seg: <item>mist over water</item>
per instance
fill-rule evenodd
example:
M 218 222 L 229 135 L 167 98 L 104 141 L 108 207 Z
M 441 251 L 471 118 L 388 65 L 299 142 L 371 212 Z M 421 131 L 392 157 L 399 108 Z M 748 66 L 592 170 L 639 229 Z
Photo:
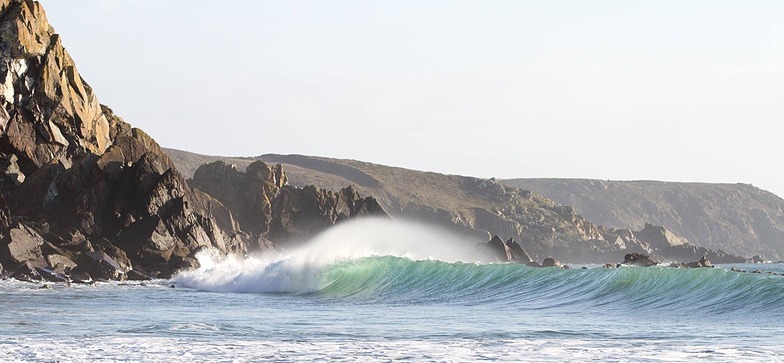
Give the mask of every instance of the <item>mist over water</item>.
M 783 264 L 739 265 L 743 270 L 762 269 L 762 274 L 732 272 L 729 265 L 709 269 L 639 268 L 635 267 L 575 269 L 535 268 L 513 263 L 480 263 L 484 257 L 475 255 L 474 241 L 440 229 L 412 222 L 369 219 L 340 224 L 293 250 L 242 258 L 205 252 L 198 256 L 202 267 L 177 275 L 172 281 L 112 282 L 73 286 L 56 285 L 49 289 L 17 281 L 0 281 L 0 361 L 155 361 L 178 362 L 207 361 L 322 361 L 383 362 L 394 360 L 423 361 L 563 361 L 570 358 L 579 361 L 691 362 L 697 360 L 738 362 L 774 361 L 783 356 L 784 286 Z
M 489 257 L 473 247 L 477 241 L 439 227 L 411 221 L 382 218 L 363 218 L 339 224 L 323 232 L 301 246 L 288 251 L 263 253 L 245 258 L 234 256 L 221 257 L 214 251 L 204 251 L 196 255 L 201 267 L 195 270 L 182 272 L 172 279 L 187 286 L 207 291 L 224 292 L 294 293 L 298 294 L 315 292 L 323 287 L 322 274 L 330 267 L 338 263 L 372 257 L 392 256 L 413 260 L 435 260 L 447 262 L 469 262 L 490 261 Z

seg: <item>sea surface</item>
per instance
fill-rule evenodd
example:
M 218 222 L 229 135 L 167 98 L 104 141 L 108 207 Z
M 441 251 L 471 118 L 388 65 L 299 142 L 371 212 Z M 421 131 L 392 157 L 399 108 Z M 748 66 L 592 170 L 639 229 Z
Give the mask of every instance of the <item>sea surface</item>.
M 167 280 L 128 283 L 102 282 L 91 285 L 27 283 L 10 280 L 0 281 L 0 362 L 80 362 L 125 361 L 177 362 L 338 361 L 364 362 L 405 361 L 603 361 L 664 362 L 684 361 L 771 362 L 784 360 L 784 275 L 783 264 L 720 265 L 712 269 L 688 269 L 623 267 L 611 270 L 589 265 L 587 269 L 533 268 L 515 264 L 466 262 L 454 255 L 432 256 L 443 245 L 426 246 L 426 241 L 441 240 L 446 243 L 455 236 L 411 226 L 389 227 L 374 222 L 343 226 L 288 254 L 269 254 L 247 259 L 220 258 L 207 252 L 199 256 L 202 267 Z M 749 271 L 759 269 L 762 273 L 730 272 L 732 266 Z M 383 240 L 367 242 L 371 235 L 384 235 Z

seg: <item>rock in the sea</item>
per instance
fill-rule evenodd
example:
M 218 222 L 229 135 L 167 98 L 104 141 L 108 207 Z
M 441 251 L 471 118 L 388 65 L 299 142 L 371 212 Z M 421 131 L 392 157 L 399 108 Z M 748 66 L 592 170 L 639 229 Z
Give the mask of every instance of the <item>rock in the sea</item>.
M 66 276 L 51 269 L 42 267 L 36 267 L 35 270 L 42 278 L 44 280 L 52 282 L 62 282 L 67 283 L 71 280 Z
M 659 262 L 647 255 L 636 253 L 625 254 L 623 263 L 621 264 L 626 265 L 646 267 L 654 266 L 659 264 Z
M 707 257 L 703 256 L 700 260 L 691 262 L 678 262 L 672 263 L 668 266 L 678 268 L 704 268 L 706 267 L 710 268 L 714 267 Z
M 10 267 L 13 267 L 26 262 L 30 262 L 35 266 L 44 266 L 46 263 L 43 258 L 41 248 L 44 242 L 43 238 L 36 231 L 24 224 L 18 223 L 14 223 L 8 229 L 5 236 L 0 241 L 0 262 Z
M 52 271 L 62 274 L 69 272 L 77 266 L 76 263 L 69 258 L 63 255 L 59 254 L 50 254 L 46 256 L 46 260 Z
M 551 257 L 549 257 L 544 259 L 543 263 L 540 265 L 543 267 L 552 267 L 563 268 L 564 266 L 561 262 Z
M 126 277 L 126 271 L 113 259 L 104 252 L 85 252 L 80 255 L 77 261 L 77 268 L 75 269 L 75 273 L 85 272 L 91 277 L 103 280 L 118 280 L 123 281 Z
M 10 277 L 17 280 L 30 282 L 37 281 L 41 281 L 42 279 L 41 275 L 37 272 L 37 266 L 29 261 L 26 261 L 16 267 L 12 273 L 10 273 Z
M 488 243 L 480 244 L 480 247 L 489 252 L 497 261 L 504 262 L 512 262 L 526 264 L 532 262 L 531 258 L 523 248 L 513 239 L 511 239 L 504 241 L 495 234 Z

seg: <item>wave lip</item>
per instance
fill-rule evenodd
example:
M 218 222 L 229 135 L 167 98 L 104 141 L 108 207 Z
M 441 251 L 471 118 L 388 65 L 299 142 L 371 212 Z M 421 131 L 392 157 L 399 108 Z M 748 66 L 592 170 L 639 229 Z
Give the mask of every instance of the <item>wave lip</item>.
M 380 303 L 452 303 L 464 305 L 495 304 L 502 306 L 513 305 L 516 309 L 578 311 L 586 309 L 611 314 L 621 311 L 678 314 L 685 316 L 692 314 L 756 314 L 760 317 L 784 319 L 784 276 L 738 273 L 721 268 L 707 269 L 678 269 L 662 267 L 604 269 L 600 268 L 565 270 L 554 268 L 536 268 L 510 263 L 478 263 L 470 241 L 460 241 L 453 235 L 414 224 L 371 219 L 343 224 L 319 236 L 301 248 L 285 254 L 271 254 L 242 259 L 230 256 L 221 258 L 214 253 L 204 252 L 198 255 L 201 265 L 199 269 L 180 273 L 173 280 L 186 286 L 203 291 L 228 292 L 310 294 L 321 298 Z

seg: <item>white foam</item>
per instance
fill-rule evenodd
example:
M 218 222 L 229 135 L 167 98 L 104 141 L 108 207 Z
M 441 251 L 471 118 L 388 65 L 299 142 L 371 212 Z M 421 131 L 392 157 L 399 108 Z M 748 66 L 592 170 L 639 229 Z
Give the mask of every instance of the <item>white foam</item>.
M 197 255 L 201 268 L 183 272 L 174 277 L 173 281 L 201 290 L 217 292 L 271 292 L 308 293 L 320 289 L 321 275 L 325 268 L 336 262 L 374 256 L 395 256 L 409 258 L 414 260 L 433 259 L 451 262 L 462 261 L 475 261 L 481 258 L 471 249 L 475 242 L 455 233 L 436 227 L 414 222 L 375 218 L 366 218 L 343 223 L 327 230 L 299 248 L 283 253 L 271 253 L 245 258 L 234 256 L 221 257 L 215 251 L 205 251 Z
M 405 339 L 365 339 L 360 341 L 278 340 L 201 339 L 136 336 L 119 336 L 84 338 L 68 337 L 57 339 L 24 336 L 7 338 L 0 341 L 0 356 L 7 362 L 26 362 L 163 361 L 172 363 L 197 361 L 206 362 L 307 361 L 381 362 L 398 360 L 456 362 L 476 361 L 525 362 L 602 361 L 667 362 L 719 361 L 745 362 L 776 361 L 784 354 L 782 347 L 772 342 L 752 347 L 741 347 L 726 343 L 641 340 L 621 341 L 615 340 L 609 341 L 565 338 L 551 339 L 457 339 L 435 340 Z

